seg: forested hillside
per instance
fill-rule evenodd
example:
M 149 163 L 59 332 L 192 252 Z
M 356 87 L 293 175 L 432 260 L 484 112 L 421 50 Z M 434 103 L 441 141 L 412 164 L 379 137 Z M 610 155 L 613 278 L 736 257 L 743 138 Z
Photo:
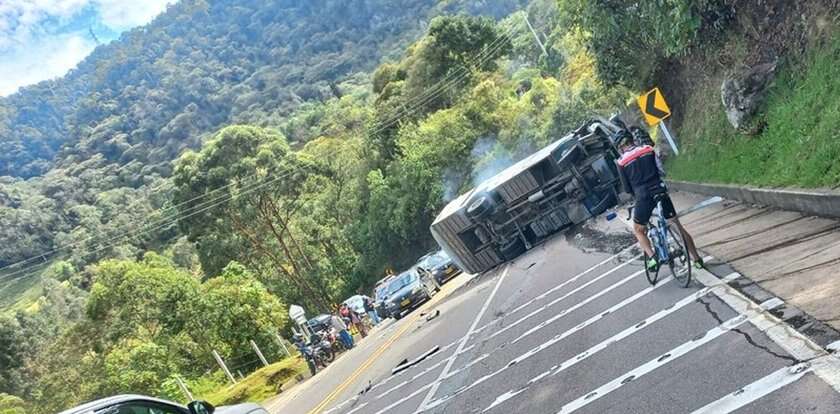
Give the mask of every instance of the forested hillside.
M 64 78 L 24 88 L 19 93 L 0 99 L 0 224 L 5 230 L 0 236 L 0 268 L 49 252 L 41 261 L 61 255 L 78 268 L 123 249 L 122 256 L 136 255 L 144 249 L 161 247 L 161 241 L 173 235 L 166 227 L 108 247 L 91 245 L 94 234 L 100 243 L 126 231 L 126 226 L 150 218 L 169 199 L 166 179 L 172 173 L 172 161 L 188 148 L 198 148 L 201 142 L 223 125 L 239 123 L 282 128 L 290 142 L 301 144 L 317 135 L 309 130 L 314 108 L 343 95 L 365 90 L 370 75 L 383 55 L 399 56 L 403 47 L 421 35 L 430 18 L 441 13 L 468 12 L 502 17 L 522 1 L 483 2 L 414 0 L 399 3 L 375 0 L 341 1 L 186 1 L 178 2 L 147 26 L 125 33 L 118 41 L 99 47 Z M 295 111 L 304 106 L 310 115 L 294 118 Z M 72 242 L 73 253 L 53 250 Z M 9 277 L 14 279 L 27 273 L 20 272 Z
M 289 333 L 288 304 L 302 304 L 309 314 L 321 313 L 355 292 L 366 292 L 387 267 L 401 269 L 435 246 L 427 229 L 437 212 L 450 199 L 537 148 L 559 138 L 591 116 L 622 111 L 640 90 L 663 81 L 672 86 L 674 108 L 681 111 L 695 89 L 679 86 L 674 68 L 687 68 L 698 55 L 713 61 L 715 49 L 748 26 L 749 18 L 729 0 L 651 2 L 575 0 L 488 1 L 472 0 L 344 0 L 208 1 L 179 1 L 147 26 L 132 30 L 114 43 L 99 48 L 64 78 L 33 85 L 0 101 L 0 306 L 7 310 L 0 314 L 0 413 L 53 412 L 88 399 L 119 392 L 143 393 L 183 400 L 174 380 L 180 376 L 200 395 L 226 383 L 210 354 L 213 349 L 247 373 L 254 368 L 248 340 L 256 340 L 273 358 L 280 355 L 273 333 Z

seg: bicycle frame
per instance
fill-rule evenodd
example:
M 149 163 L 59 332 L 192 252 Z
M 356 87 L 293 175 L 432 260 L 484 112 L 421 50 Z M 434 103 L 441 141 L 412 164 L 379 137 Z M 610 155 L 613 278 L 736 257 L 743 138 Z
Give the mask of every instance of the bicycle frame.
M 655 209 L 655 215 L 657 219 L 657 223 L 655 225 L 649 223 L 647 234 L 654 250 L 660 262 L 666 262 L 670 260 L 670 253 L 667 248 L 668 224 L 667 220 L 662 212 L 661 202 L 658 202 Z

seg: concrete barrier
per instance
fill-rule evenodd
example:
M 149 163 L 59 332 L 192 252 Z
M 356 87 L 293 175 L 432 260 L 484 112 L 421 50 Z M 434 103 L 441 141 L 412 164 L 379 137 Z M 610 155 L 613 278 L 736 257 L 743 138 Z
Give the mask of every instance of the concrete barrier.
M 776 189 L 770 189 L 742 186 L 719 184 L 706 184 L 668 180 L 669 189 L 707 195 L 716 195 L 727 199 L 740 201 L 745 203 L 761 205 L 785 210 L 802 212 L 811 215 L 834 218 L 840 218 L 840 192 L 824 191 L 815 191 Z

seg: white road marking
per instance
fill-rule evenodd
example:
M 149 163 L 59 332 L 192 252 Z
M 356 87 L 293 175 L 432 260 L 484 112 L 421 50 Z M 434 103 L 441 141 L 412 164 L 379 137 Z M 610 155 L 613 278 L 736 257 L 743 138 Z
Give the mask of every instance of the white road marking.
M 548 372 L 548 376 L 554 376 L 616 343 L 646 328 L 656 322 L 674 313 L 680 309 L 694 302 L 699 298 L 711 292 L 716 287 L 707 287 L 697 291 L 666 308 L 618 333 L 572 358 L 562 362 L 560 365 L 552 367 Z M 602 314 L 597 315 L 574 328 L 537 347 L 544 349 L 568 336 L 593 324 L 602 318 L 621 309 L 622 307 L 670 281 L 670 277 L 662 281 L 655 287 L 650 287 L 615 305 Z M 517 390 L 509 391 L 497 397 L 492 404 L 481 412 L 486 412 L 519 394 L 535 383 L 546 377 L 546 373 L 541 373 L 533 378 L 523 387 Z M 730 276 L 718 283 L 722 284 L 729 280 L 734 280 L 738 275 L 734 277 Z
M 543 293 L 518 306 L 509 312 L 508 312 L 506 316 L 514 314 L 535 302 L 543 299 L 556 291 L 577 280 L 598 268 L 622 256 L 637 246 L 634 244 L 622 250 L 618 253 L 598 263 L 569 279 L 563 282 Z M 642 255 L 638 255 L 624 262 L 611 270 L 612 271 L 630 264 L 634 260 L 638 259 Z M 484 328 L 483 326 L 479 331 Z
M 579 292 L 589 286 L 609 275 L 613 273 L 618 267 L 606 272 L 576 288 L 542 306 L 539 308 L 518 319 L 509 325 L 507 325 L 496 331 L 486 339 L 490 339 L 499 335 L 546 310 L 560 302 Z M 620 284 L 622 284 L 641 274 L 644 271 L 638 271 L 626 277 L 616 284 L 614 284 L 595 294 L 597 296 L 601 295 L 615 288 Z
M 771 340 L 796 359 L 802 361 L 812 360 L 827 355 L 827 351 L 793 328 L 768 312 L 762 312 L 752 322 L 756 327 L 767 335 Z M 731 286 L 724 285 L 724 289 L 719 290 L 714 293 L 725 303 L 737 312 L 742 313 L 756 309 L 758 305 Z M 836 372 L 820 367 L 813 372 L 838 392 L 840 392 L 840 372 Z M 696 279 L 707 286 L 719 279 L 707 271 L 697 271 Z
M 554 322 L 562 318 L 578 309 L 599 298 L 603 295 L 619 287 L 633 279 L 643 272 L 639 271 L 630 275 L 601 291 L 581 301 L 570 307 L 563 310 L 554 316 L 538 324 L 520 335 L 511 342 L 513 344 Z M 503 329 L 496 332 L 487 339 L 490 339 L 512 327 L 520 323 L 523 319 L 520 319 L 513 324 L 508 326 Z M 666 283 L 664 279 L 662 284 Z
M 523 304 L 519 306 L 505 315 L 506 317 L 511 315 L 526 307 L 536 301 L 541 300 L 565 286 L 577 280 L 601 266 L 610 262 L 631 250 L 636 245 L 631 245 L 618 253 L 605 259 L 580 273 Z M 471 345 L 460 352 L 462 353 L 455 354 L 428 367 L 408 380 L 402 382 L 375 397 L 376 400 L 404 386 L 409 384 L 420 377 L 437 368 L 441 365 L 472 349 L 475 345 Z M 389 376 L 381 381 L 373 385 L 369 392 L 380 388 L 395 379 L 401 376 L 406 375 L 406 371 L 410 371 L 412 367 L 407 370 L 398 372 L 397 374 Z M 600 279 L 631 263 L 641 256 L 637 255 L 600 275 L 596 279 Z M 347 400 L 324 412 L 324 414 L 328 414 L 338 409 L 359 398 L 358 395 Z M 462 342 L 466 335 L 442 347 L 437 353 L 441 354 L 450 348 Z M 500 319 L 501 317 L 489 322 L 473 331 L 470 336 L 475 334 L 492 325 Z M 555 304 L 560 300 L 564 299 L 569 296 L 567 294 L 559 299 L 551 302 L 548 306 Z M 478 361 L 472 361 L 467 365 L 471 365 Z M 518 324 L 525 320 L 520 320 L 515 323 Z M 461 372 L 462 368 L 455 372 Z M 565 313 L 571 312 L 566 310 Z
M 836 372 L 840 371 L 840 360 L 832 356 L 824 356 L 812 361 L 782 368 L 722 398 L 712 402 L 699 409 L 695 410 L 692 414 L 723 414 L 732 412 L 745 406 L 800 379 L 808 373 L 820 369 L 826 369 Z
M 425 409 L 436 407 L 470 390 L 510 368 L 555 344 L 561 341 L 569 336 L 590 326 L 608 315 L 617 311 L 654 290 L 666 285 L 673 278 L 669 277 L 662 280 L 655 286 L 651 286 L 616 304 L 607 310 L 599 313 L 586 321 L 563 333 L 535 347 L 513 359 L 503 366 L 495 371 L 480 378 L 468 385 L 460 388 L 449 394 L 431 402 L 426 405 Z M 697 291 L 687 298 L 682 300 L 687 302 L 680 306 L 684 306 L 700 297 L 708 292 L 711 288 L 706 288 L 700 291 Z M 718 284 L 725 283 L 736 278 L 741 275 L 733 274 L 723 280 L 719 280 Z M 633 325 L 637 329 L 648 324 L 640 324 Z M 559 372 L 556 365 L 551 371 Z M 506 395 L 507 400 L 513 396 Z M 672 308 L 664 310 L 667 311 Z
M 536 301 L 541 300 L 565 286 L 577 280 L 596 269 L 630 251 L 635 248 L 635 244 L 630 246 L 594 265 L 580 273 L 521 305 L 509 312 L 504 316 L 507 317 L 523 309 Z M 421 376 L 438 367 L 442 364 L 448 362 L 450 358 L 456 358 L 457 354 L 436 363 L 416 375 L 410 380 L 404 381 L 386 392 L 386 394 L 402 386 L 409 384 Z M 376 390 L 391 381 L 405 374 L 405 370 L 393 375 L 389 376 L 383 380 L 373 385 L 370 391 Z M 602 274 L 598 276 L 599 279 L 604 277 L 629 264 L 641 256 L 637 255 Z M 441 348 L 438 352 L 441 354 L 450 348 L 460 343 L 465 338 L 462 337 Z M 328 414 L 333 411 L 340 408 L 359 397 L 355 396 L 347 400 L 323 413 Z M 489 322 L 473 331 L 473 335 L 492 325 L 503 317 L 499 317 Z M 463 349 L 461 353 L 466 352 L 475 345 Z
M 699 336 L 680 345 L 668 352 L 622 375 L 563 406 L 557 414 L 567 414 L 575 411 L 589 404 L 618 389 L 623 385 L 633 381 L 681 357 L 745 323 L 750 322 L 760 317 L 767 310 L 761 306 L 760 310 L 752 309 L 731 319 Z
M 490 295 L 488 296 L 483 305 L 467 332 L 462 339 L 455 352 L 456 355 L 461 353 L 470 337 L 475 331 L 478 324 L 485 313 L 507 275 L 511 265 L 507 265 Z M 431 387 L 418 408 L 418 410 L 422 410 L 431 399 L 437 391 L 440 385 L 441 381 L 448 373 L 457 358 L 451 358 L 446 365 L 435 382 L 431 383 Z

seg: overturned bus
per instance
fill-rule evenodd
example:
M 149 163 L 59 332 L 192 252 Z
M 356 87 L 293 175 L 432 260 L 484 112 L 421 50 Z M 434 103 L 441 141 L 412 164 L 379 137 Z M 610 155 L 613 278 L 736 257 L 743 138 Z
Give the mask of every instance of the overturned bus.
M 615 163 L 619 154 L 610 138 L 618 127 L 602 118 L 587 122 L 578 129 L 511 166 L 447 204 L 431 225 L 431 232 L 438 243 L 456 262 L 464 270 L 474 273 L 482 272 L 516 257 L 560 230 L 582 222 L 616 205 L 620 183 Z

